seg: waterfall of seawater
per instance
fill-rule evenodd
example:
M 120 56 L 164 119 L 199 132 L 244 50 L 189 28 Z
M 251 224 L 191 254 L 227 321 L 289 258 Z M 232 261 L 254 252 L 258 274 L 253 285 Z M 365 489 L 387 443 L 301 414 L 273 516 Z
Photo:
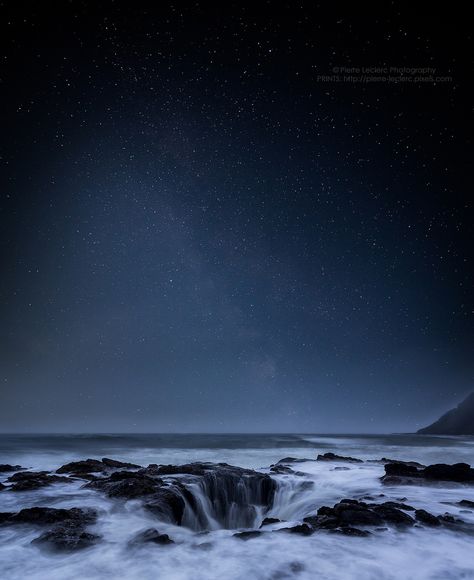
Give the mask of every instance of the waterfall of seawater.
M 272 479 L 270 486 L 268 480 L 245 477 L 222 476 L 212 473 L 198 481 L 186 484 L 186 492 L 183 496 L 185 507 L 182 525 L 197 531 L 224 529 L 258 528 L 265 517 L 270 515 L 284 519 L 294 519 L 295 515 L 306 515 L 314 501 L 305 482 L 297 481 L 291 478 L 277 481 Z

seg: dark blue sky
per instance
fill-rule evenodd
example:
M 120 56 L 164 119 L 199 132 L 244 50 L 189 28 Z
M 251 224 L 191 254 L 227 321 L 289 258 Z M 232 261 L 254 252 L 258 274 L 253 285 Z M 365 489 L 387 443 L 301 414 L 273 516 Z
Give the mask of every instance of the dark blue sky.
M 472 202 L 470 197 L 471 115 L 468 59 L 470 38 L 456 19 L 435 14 L 416 22 L 412 13 L 395 10 L 366 15 L 324 11 L 314 6 L 250 9 L 234 4 L 218 15 L 201 4 L 178 8 L 102 7 L 74 1 L 49 13 L 39 6 L 4 14 L 2 40 L 1 232 L 2 272 L 0 283 L 1 345 L 0 429 L 4 431 L 236 431 L 375 432 L 415 430 L 461 399 L 473 386 Z M 372 67 L 436 68 L 415 80 L 398 81 L 331 79 L 336 67 Z

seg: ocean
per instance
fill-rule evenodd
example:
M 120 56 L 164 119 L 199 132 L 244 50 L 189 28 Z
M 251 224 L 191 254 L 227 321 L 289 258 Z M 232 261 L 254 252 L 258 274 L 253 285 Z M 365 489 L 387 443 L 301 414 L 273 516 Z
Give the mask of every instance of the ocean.
M 264 516 L 285 521 L 265 528 L 267 532 L 243 542 L 232 535 L 243 529 L 238 512 L 223 524 L 209 516 L 201 527 L 174 524 L 144 510 L 141 499 L 126 500 L 108 497 L 94 490 L 83 488 L 85 481 L 77 479 L 72 483 L 58 483 L 30 491 L 0 491 L 0 512 L 16 512 L 24 507 L 43 506 L 58 508 L 91 507 L 99 511 L 99 519 L 89 529 L 103 538 L 97 545 L 78 552 L 52 554 L 30 543 L 40 533 L 34 526 L 0 525 L 0 580 L 7 580 L 98 580 L 102 579 L 159 580 L 277 580 L 281 579 L 320 580 L 437 580 L 474 579 L 474 534 L 443 527 L 412 526 L 404 529 L 384 526 L 367 537 L 354 537 L 320 531 L 309 536 L 277 532 L 279 528 L 297 524 L 324 505 L 332 506 L 343 498 L 357 499 L 369 497 L 379 501 L 400 501 L 436 515 L 448 513 L 474 526 L 474 511 L 458 504 L 460 500 L 474 501 L 474 485 L 444 482 L 431 485 L 388 485 L 381 482 L 383 463 L 367 461 L 385 458 L 419 462 L 423 464 L 464 462 L 474 464 L 474 437 L 450 437 L 401 435 L 181 434 L 101 434 L 97 435 L 0 435 L 0 464 L 19 464 L 28 469 L 52 471 L 73 460 L 109 458 L 139 464 L 179 465 L 195 462 L 225 463 L 270 474 L 276 482 L 276 493 L 271 507 L 265 514 L 257 510 L 251 529 L 258 528 Z M 174 544 L 131 546 L 130 538 L 151 526 L 170 536 Z M 314 460 L 291 462 L 292 472 L 279 474 L 269 471 L 270 466 L 285 457 Z M 314 461 L 317 455 L 328 452 L 363 459 L 364 463 L 350 463 L 342 461 Z M 3 484 L 10 474 L 0 474 Z

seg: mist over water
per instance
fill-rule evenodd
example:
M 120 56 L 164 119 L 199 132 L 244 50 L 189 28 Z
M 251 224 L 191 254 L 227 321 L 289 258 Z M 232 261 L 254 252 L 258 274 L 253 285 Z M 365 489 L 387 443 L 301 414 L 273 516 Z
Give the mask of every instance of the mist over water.
M 323 532 L 307 537 L 271 532 L 298 522 L 324 505 L 332 505 L 341 499 L 385 495 L 379 501 L 400 500 L 436 515 L 448 512 L 474 525 L 474 513 L 454 504 L 463 499 L 474 501 L 474 488 L 451 483 L 432 486 L 387 486 L 380 482 L 384 466 L 377 463 L 350 464 L 339 462 L 297 462 L 291 466 L 304 476 L 270 474 L 277 483 L 275 498 L 268 514 L 258 513 L 248 521 L 239 511 L 226 514 L 226 520 L 213 519 L 212 506 L 206 505 L 203 490 L 193 489 L 194 497 L 201 498 L 210 518 L 200 529 L 189 513 L 182 526 L 173 525 L 144 510 L 139 501 L 112 500 L 92 490 L 82 489 L 83 481 L 54 485 L 33 491 L 19 492 L 0 492 L 0 512 L 15 511 L 28 506 L 71 507 L 94 507 L 100 511 L 98 522 L 89 529 L 104 537 L 96 547 L 71 555 L 50 555 L 29 543 L 38 535 L 38 529 L 16 526 L 0 528 L 0 577 L 5 580 L 71 580 L 75 579 L 184 580 L 244 579 L 271 580 L 290 578 L 305 580 L 453 580 L 474 578 L 473 536 L 440 528 L 414 527 L 408 530 L 386 529 L 366 538 L 349 537 Z M 145 465 L 152 463 L 177 465 L 195 461 L 223 462 L 268 473 L 270 465 L 285 457 L 316 459 L 316 454 L 330 451 L 363 459 L 378 459 L 385 457 L 429 463 L 444 462 L 474 462 L 474 437 L 425 437 L 406 435 L 380 436 L 266 435 L 142 435 L 21 436 L 5 435 L 0 437 L 0 463 L 17 463 L 32 469 L 54 469 L 71 460 L 107 457 Z M 169 535 L 176 543 L 169 546 L 147 545 L 131 548 L 128 541 L 134 534 L 151 527 Z M 246 542 L 232 537 L 236 530 L 258 527 L 264 515 L 287 521 L 267 527 L 269 532 Z

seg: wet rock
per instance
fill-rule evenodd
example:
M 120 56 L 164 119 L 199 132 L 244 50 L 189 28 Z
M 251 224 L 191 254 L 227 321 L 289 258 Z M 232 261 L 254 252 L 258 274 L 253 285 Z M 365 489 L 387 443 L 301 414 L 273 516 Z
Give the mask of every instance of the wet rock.
M 185 502 L 179 486 L 170 486 L 168 487 L 162 487 L 152 496 L 147 501 L 144 508 L 159 518 L 181 526 L 185 507 Z
M 423 468 L 426 466 L 416 461 L 404 461 L 396 459 L 392 459 L 383 457 L 379 460 L 375 460 L 374 462 L 381 463 L 392 463 L 401 464 L 413 467 L 419 468 Z
M 303 459 L 291 457 L 285 457 L 277 462 L 276 464 L 269 466 L 272 467 L 275 465 L 283 464 L 287 464 L 303 462 L 313 462 L 316 460 L 312 459 L 304 458 Z
M 351 457 L 341 456 L 335 454 L 331 452 L 328 452 L 321 455 L 321 454 L 318 455 L 316 460 L 319 461 L 342 461 L 356 463 L 362 463 L 364 462 L 360 459 L 355 458 Z
M 264 518 L 260 526 L 260 528 L 264 526 L 282 522 L 281 521 L 281 520 L 277 518 L 267 517 L 265 518 Z
M 149 528 L 137 534 L 130 542 L 132 545 L 147 543 L 152 543 L 160 545 L 167 545 L 175 543 L 167 534 L 160 533 L 157 529 L 153 528 Z
M 417 509 L 415 513 L 416 520 L 426 525 L 430 526 L 434 526 L 436 527 L 442 525 L 438 518 L 430 513 L 423 509 Z
M 8 489 L 11 491 L 26 491 L 38 489 L 56 483 L 71 483 L 70 478 L 54 475 L 49 475 L 49 472 L 45 471 L 37 472 L 25 471 L 21 471 L 9 477 L 7 481 L 13 484 Z
M 417 467 L 406 463 L 396 462 L 391 463 L 387 463 L 385 466 L 385 471 L 386 475 L 390 476 L 413 477 L 421 477 L 421 473 Z
M 19 513 L 11 515 L 8 519 L 8 523 L 17 524 L 23 524 L 44 525 L 60 523 L 68 521 L 83 526 L 94 523 L 97 519 L 97 511 L 91 508 L 72 508 L 68 509 L 41 507 L 23 508 Z
M 20 465 L 0 464 L 0 473 L 5 473 L 14 471 L 18 471 L 24 469 Z
M 463 507 L 472 508 L 474 509 L 474 501 L 466 500 L 462 500 L 458 502 L 458 506 L 459 505 Z
M 4 523 L 8 523 L 11 518 L 14 514 L 13 512 L 0 512 L 0 525 Z
M 371 532 L 348 526 L 336 528 L 328 530 L 332 533 L 336 533 L 348 536 L 359 537 L 366 537 L 372 535 Z
M 71 462 L 62 466 L 56 470 L 56 473 L 95 473 L 107 471 L 108 467 L 102 462 L 98 460 L 92 459 L 87 459 L 85 460 Z
M 99 478 L 85 485 L 84 488 L 98 490 L 110 497 L 115 497 L 119 498 L 132 499 L 138 498 L 155 493 L 162 483 L 160 479 L 155 479 L 145 475 L 141 475 L 134 472 L 120 471 L 112 474 L 106 478 Z
M 4 488 L 5 490 L 7 486 L 3 485 L 5 484 L 0 483 L 0 491 L 4 490 Z
M 314 529 L 309 525 L 307 523 L 303 523 L 295 526 L 277 529 L 276 532 L 284 532 L 293 534 L 302 535 L 306 536 L 311 535 L 314 533 Z
M 95 474 L 78 472 L 74 473 L 69 476 L 72 479 L 82 479 L 88 481 L 93 481 L 99 479 L 99 476 L 95 475 Z
M 385 523 L 390 523 L 398 526 L 403 525 L 408 525 L 410 526 L 414 524 L 414 520 L 412 517 L 400 510 L 392 507 L 388 507 L 384 505 L 380 505 L 372 508 L 375 513 L 380 516 Z
M 72 552 L 85 549 L 91 547 L 97 543 L 101 538 L 100 536 L 86 531 L 82 526 L 75 522 L 68 521 L 56 526 L 50 530 L 45 532 L 31 542 L 31 543 L 55 552 Z
M 394 484 L 414 484 L 427 483 L 439 481 L 448 481 L 462 483 L 474 483 L 474 470 L 469 464 L 463 463 L 458 463 L 453 465 L 443 464 L 436 464 L 421 468 L 405 463 L 389 463 L 385 465 L 385 474 L 381 479 L 383 483 Z
M 369 526 L 377 528 L 385 524 L 400 526 L 414 525 L 415 521 L 412 517 L 397 508 L 390 501 L 383 504 L 369 504 L 355 500 L 349 499 L 345 499 L 331 507 L 325 506 L 321 506 L 318 510 L 316 515 L 304 518 L 304 522 L 315 530 L 329 530 L 358 529 L 358 526 Z M 354 536 L 358 532 L 353 532 Z M 349 530 L 348 534 L 353 533 Z M 339 533 L 346 533 L 342 531 Z
M 275 465 L 270 468 L 270 472 L 277 474 L 288 474 L 296 476 L 305 476 L 306 474 L 302 472 L 298 471 L 294 471 L 293 469 L 288 466 L 282 465 Z
M 136 464 L 114 460 L 109 458 L 102 458 L 102 462 L 105 466 L 110 468 L 125 469 L 140 469 L 141 467 L 142 466 Z
M 256 538 L 262 534 L 262 532 L 255 530 L 251 530 L 253 531 L 248 531 L 238 532 L 233 534 L 233 537 L 246 541 L 250 539 Z
M 373 505 L 377 506 L 382 506 L 388 508 L 394 508 L 399 510 L 410 511 L 415 511 L 414 507 L 407 504 L 401 502 L 387 501 L 388 502 L 384 502 L 381 504 L 373 504 Z
M 441 464 L 430 465 L 425 468 L 423 472 L 423 476 L 425 479 L 439 481 L 468 482 L 474 482 L 474 469 L 469 466 L 471 465 L 464 463 L 458 463 L 453 465 Z
M 7 478 L 7 482 L 15 482 L 22 481 L 33 478 L 37 478 L 49 475 L 50 472 L 46 471 L 40 471 L 36 472 L 32 471 L 23 471 L 14 474 Z

